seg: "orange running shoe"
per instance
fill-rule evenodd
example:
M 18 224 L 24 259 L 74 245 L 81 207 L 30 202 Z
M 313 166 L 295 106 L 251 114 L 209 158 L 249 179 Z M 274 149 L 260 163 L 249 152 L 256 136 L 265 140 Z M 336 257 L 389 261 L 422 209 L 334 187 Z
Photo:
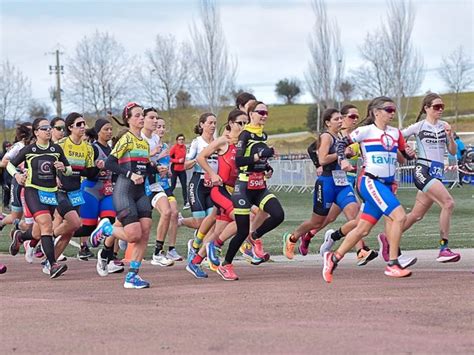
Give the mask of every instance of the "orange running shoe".
M 338 264 L 334 262 L 332 258 L 334 254 L 333 252 L 326 252 L 324 253 L 323 262 L 323 267 L 322 274 L 323 278 L 327 283 L 331 283 L 332 281 L 333 275 L 332 275 Z
M 251 244 L 252 244 L 254 256 L 261 259 L 265 259 L 266 257 L 266 253 L 264 252 L 263 245 L 261 238 L 255 239 L 254 239 L 250 236 L 248 239 Z
M 290 260 L 294 258 L 294 251 L 296 243 L 292 242 L 291 240 L 292 234 L 287 232 L 283 234 L 283 255 L 290 259 Z
M 231 264 L 225 264 L 227 265 L 222 265 L 218 266 L 217 271 L 217 272 L 224 280 L 229 281 L 233 281 L 238 280 L 238 276 L 235 273 L 233 269 L 233 265 Z
M 411 276 L 412 272 L 411 271 L 407 269 L 403 269 L 398 265 L 393 265 L 391 266 L 387 265 L 385 270 L 384 273 L 386 275 L 390 277 L 399 278 L 407 277 Z

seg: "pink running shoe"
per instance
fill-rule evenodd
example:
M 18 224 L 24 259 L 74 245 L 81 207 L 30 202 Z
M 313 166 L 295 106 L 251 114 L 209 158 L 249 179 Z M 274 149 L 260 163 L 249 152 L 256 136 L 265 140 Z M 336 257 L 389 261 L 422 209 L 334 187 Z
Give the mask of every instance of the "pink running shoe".
M 41 245 L 38 245 L 36 248 L 34 255 L 37 258 L 41 258 L 45 255 L 44 254 L 42 250 Z
M 253 252 L 254 256 L 260 259 L 264 259 L 268 257 L 265 252 L 263 248 L 263 244 L 261 239 L 260 238 L 256 239 L 254 239 L 251 237 L 249 237 L 248 240 L 251 244 L 253 248 Z
M 2 274 L 6 272 L 7 270 L 7 266 L 3 264 L 0 264 L 0 274 Z
M 453 252 L 448 248 L 444 248 L 446 249 L 440 250 L 437 260 L 439 262 L 445 263 L 450 262 L 457 262 L 461 259 L 461 255 L 458 253 Z
M 377 237 L 379 244 L 379 256 L 380 254 L 383 258 L 385 262 L 389 262 L 389 243 L 385 233 L 379 233 Z
M 311 239 L 314 235 L 309 232 L 308 232 L 300 238 L 300 243 L 298 249 L 301 255 L 305 256 L 308 254 L 309 250 L 309 245 L 311 241 Z

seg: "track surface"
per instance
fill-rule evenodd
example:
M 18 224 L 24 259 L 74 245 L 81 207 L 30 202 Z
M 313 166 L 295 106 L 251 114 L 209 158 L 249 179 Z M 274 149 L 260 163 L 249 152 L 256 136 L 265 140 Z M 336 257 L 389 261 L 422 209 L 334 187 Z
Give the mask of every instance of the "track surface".
M 126 290 L 122 287 L 123 273 L 100 278 L 95 271 L 95 262 L 68 261 L 69 270 L 57 280 L 51 280 L 39 270 L 39 262 L 28 266 L 21 256 L 0 255 L 0 263 L 8 264 L 8 272 L 0 276 L 0 354 L 49 353 L 54 354 L 99 353 L 285 353 L 471 353 L 474 348 L 474 273 L 474 249 L 462 250 L 463 259 L 457 264 L 439 264 L 433 261 L 436 251 L 409 252 L 419 256 L 419 261 L 412 269 L 414 273 L 411 278 L 399 280 L 390 279 L 383 275 L 383 264 L 379 259 L 364 267 L 356 267 L 353 255 L 348 255 L 337 269 L 332 284 L 324 284 L 321 275 L 321 258 L 314 256 L 289 262 L 278 256 L 275 262 L 253 267 L 244 262 L 236 263 L 236 271 L 242 280 L 227 283 L 210 271 L 208 280 L 197 280 L 184 270 L 184 263 L 165 269 L 145 263 L 140 274 L 153 285 L 147 290 Z

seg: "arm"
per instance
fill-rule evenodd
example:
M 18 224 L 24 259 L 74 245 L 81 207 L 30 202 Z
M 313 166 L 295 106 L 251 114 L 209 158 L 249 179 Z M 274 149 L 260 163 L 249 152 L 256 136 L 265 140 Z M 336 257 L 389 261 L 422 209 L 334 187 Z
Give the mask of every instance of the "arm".
M 410 160 L 414 159 L 415 155 L 413 151 L 407 144 L 401 131 L 399 131 L 398 148 L 398 150 L 401 154 L 406 160 Z M 398 151 L 397 153 L 397 158 L 399 158 Z M 399 161 L 400 163 L 400 158 Z
M 320 137 L 320 145 L 318 150 L 318 154 L 319 162 L 322 165 L 326 165 L 331 163 L 337 160 L 337 153 L 328 154 L 331 145 L 333 141 L 333 137 L 329 134 L 325 134 L 323 133 Z
M 448 123 L 445 122 L 445 128 L 447 140 L 447 148 L 448 152 L 452 155 L 456 155 L 457 153 L 457 145 L 454 139 L 454 136 L 451 127 Z
M 211 156 L 215 152 L 220 151 L 223 146 L 227 144 L 227 139 L 224 137 L 220 137 L 212 142 L 205 148 L 201 152 L 196 158 L 197 162 L 210 177 L 212 182 L 215 183 L 223 180 L 212 170 L 212 169 L 208 163 L 207 158 Z
M 252 156 L 246 157 L 244 156 L 248 141 L 249 135 L 248 131 L 244 131 L 239 135 L 239 139 L 236 148 L 236 155 L 235 159 L 236 165 L 237 167 L 246 166 L 258 161 L 259 157 L 257 153 Z

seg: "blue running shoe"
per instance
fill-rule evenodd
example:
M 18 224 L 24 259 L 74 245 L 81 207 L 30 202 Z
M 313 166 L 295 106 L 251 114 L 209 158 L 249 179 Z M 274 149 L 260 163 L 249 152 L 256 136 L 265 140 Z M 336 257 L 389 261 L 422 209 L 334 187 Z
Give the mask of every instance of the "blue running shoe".
M 198 279 L 207 278 L 208 276 L 201 268 L 199 264 L 194 264 L 191 262 L 186 266 L 186 270 L 189 272 Z
M 194 248 L 193 247 L 193 239 L 190 239 L 187 244 L 187 250 L 188 254 L 187 255 L 187 264 L 191 263 L 191 262 L 196 254 L 196 252 Z
M 141 279 L 141 278 L 137 273 L 129 272 L 126 276 L 124 284 L 124 288 L 131 289 L 139 289 L 148 288 L 150 287 L 150 283 Z
M 90 244 L 94 247 L 98 247 L 104 239 L 112 235 L 113 231 L 113 226 L 110 222 L 108 218 L 103 218 L 95 229 L 91 234 L 89 238 Z
M 214 242 L 208 242 L 206 246 L 206 250 L 207 256 L 209 260 L 213 265 L 218 266 L 220 265 L 220 261 L 219 257 L 220 253 L 220 249 L 217 247 L 216 246 Z

